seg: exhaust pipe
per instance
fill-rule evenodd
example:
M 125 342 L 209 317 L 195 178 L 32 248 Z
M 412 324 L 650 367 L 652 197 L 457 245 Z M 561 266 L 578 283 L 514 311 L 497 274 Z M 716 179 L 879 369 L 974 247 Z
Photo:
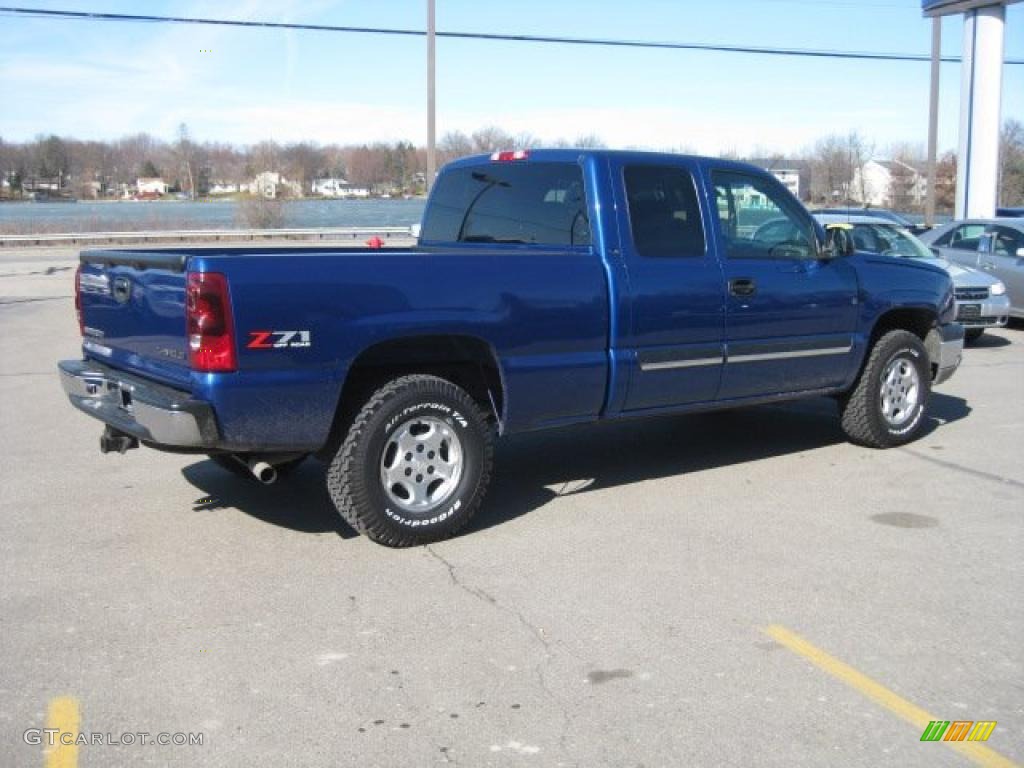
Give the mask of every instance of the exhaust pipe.
M 258 459 L 252 459 L 247 462 L 248 469 L 259 482 L 267 485 L 272 484 L 276 481 L 278 474 L 276 469 L 270 464 L 265 461 Z

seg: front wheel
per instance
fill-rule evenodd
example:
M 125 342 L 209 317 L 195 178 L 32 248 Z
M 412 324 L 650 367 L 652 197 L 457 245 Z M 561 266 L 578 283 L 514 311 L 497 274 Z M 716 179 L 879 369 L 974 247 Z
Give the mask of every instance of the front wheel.
M 985 331 L 985 328 L 974 328 L 970 329 L 965 329 L 965 343 L 973 343 L 982 337 Z
M 427 375 L 410 375 L 395 379 L 378 389 L 359 411 L 345 439 L 330 464 L 327 475 L 328 490 L 339 513 L 347 523 L 376 542 L 395 548 L 429 543 L 452 536 L 467 523 L 480 506 L 490 479 L 493 461 L 493 435 L 485 413 L 463 389 L 444 379 Z
M 843 430 L 853 442 L 870 447 L 885 448 L 904 444 L 916 438 L 922 429 L 931 387 L 930 361 L 921 340 L 915 334 L 902 330 L 895 330 L 887 333 L 876 341 L 854 386 L 840 401 Z

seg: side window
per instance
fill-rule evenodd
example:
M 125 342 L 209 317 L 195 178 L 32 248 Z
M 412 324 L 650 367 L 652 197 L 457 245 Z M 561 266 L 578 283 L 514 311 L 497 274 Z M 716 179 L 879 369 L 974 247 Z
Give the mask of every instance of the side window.
M 636 165 L 624 168 L 624 178 L 633 243 L 637 254 L 647 257 L 677 257 L 681 256 L 700 257 L 705 254 L 705 238 L 694 181 L 690 173 L 680 168 L 668 166 Z
M 872 226 L 863 224 L 854 225 L 853 234 L 854 245 L 856 249 L 872 253 L 881 253 L 883 250 Z
M 1008 227 L 993 225 L 989 230 L 994 234 L 993 251 L 997 255 L 1014 257 L 1024 238 L 1015 230 Z
M 543 244 L 557 246 L 590 245 L 591 239 L 581 167 L 571 163 L 534 163 L 513 161 L 493 163 L 453 169 L 440 175 L 425 213 L 420 240 L 442 242 Z
M 813 226 L 797 204 L 778 188 L 760 177 L 734 172 L 714 171 L 712 175 L 716 196 L 719 225 L 728 258 L 763 258 L 804 259 L 813 258 L 816 252 Z
M 949 246 L 956 249 L 973 251 L 977 251 L 981 237 L 984 233 L 985 227 L 979 224 L 964 224 L 953 230 L 950 240 Z

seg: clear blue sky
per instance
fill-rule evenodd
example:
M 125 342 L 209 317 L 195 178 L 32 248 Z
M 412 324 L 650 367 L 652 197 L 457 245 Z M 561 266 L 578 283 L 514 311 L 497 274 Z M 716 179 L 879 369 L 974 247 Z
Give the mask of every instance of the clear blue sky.
M 0 138 L 19 141 L 45 132 L 84 138 L 111 138 L 143 130 L 168 139 L 184 121 L 197 139 L 250 144 L 265 139 L 350 143 L 403 139 L 425 143 L 425 39 L 417 38 L 149 24 L 100 23 L 0 16 Z M 548 139 L 594 133 L 615 147 L 684 148 L 705 153 L 797 150 L 825 134 L 857 130 L 882 149 L 894 142 L 924 143 L 927 129 L 928 64 L 827 60 L 684 51 L 664 51 L 438 39 L 438 131 L 471 130 L 490 124 Z M 437 0 L 437 29 L 874 51 L 928 53 L 931 22 L 922 18 L 918 0 L 739 0 L 712 2 L 681 0 L 558 0 Z M 239 2 L 148 0 L 20 0 L 19 5 L 56 9 L 184 15 L 350 25 L 424 28 L 426 0 L 243 0 Z M 955 146 L 959 105 L 959 64 L 942 66 L 940 147 Z M 1024 119 L 1024 65 L 1004 67 L 1004 118 Z M 1007 9 L 1006 57 L 1024 59 L 1024 3 Z M 962 25 L 956 16 L 943 22 L 943 53 L 960 54 Z

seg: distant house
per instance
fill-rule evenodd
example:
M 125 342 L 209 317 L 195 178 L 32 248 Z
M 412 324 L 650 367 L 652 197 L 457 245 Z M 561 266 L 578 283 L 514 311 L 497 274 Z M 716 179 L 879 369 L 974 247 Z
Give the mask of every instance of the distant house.
M 917 207 L 923 204 L 927 193 L 927 178 L 923 170 L 900 160 L 880 160 L 869 160 L 862 168 L 855 169 L 851 195 L 854 200 L 865 205 L 879 207 L 890 207 L 902 210 Z
M 233 194 L 241 191 L 240 184 L 222 181 L 216 181 L 211 183 L 209 190 L 209 195 L 216 195 Z
M 136 194 L 141 197 L 152 196 L 161 196 L 166 194 L 168 189 L 168 184 L 160 177 L 139 177 L 136 182 Z
M 800 177 L 800 171 L 797 169 L 780 169 L 771 169 L 770 173 L 778 179 L 791 193 L 799 199 L 801 194 Z
M 775 157 L 768 158 L 762 157 L 749 159 L 750 163 L 765 169 L 773 175 L 793 194 L 799 199 L 803 199 L 803 195 L 810 190 L 809 177 L 809 170 L 804 162 L 793 158 Z
M 331 177 L 332 178 L 325 178 L 315 179 L 312 184 L 312 193 L 318 195 L 325 197 L 332 197 L 347 198 L 351 197 L 360 198 L 365 198 L 370 196 L 370 189 L 363 187 L 355 186 L 349 183 L 344 179 Z
M 281 173 L 265 171 L 257 175 L 249 188 L 251 193 L 269 199 L 274 199 L 281 196 L 301 197 L 301 185 L 297 182 L 287 180 Z

